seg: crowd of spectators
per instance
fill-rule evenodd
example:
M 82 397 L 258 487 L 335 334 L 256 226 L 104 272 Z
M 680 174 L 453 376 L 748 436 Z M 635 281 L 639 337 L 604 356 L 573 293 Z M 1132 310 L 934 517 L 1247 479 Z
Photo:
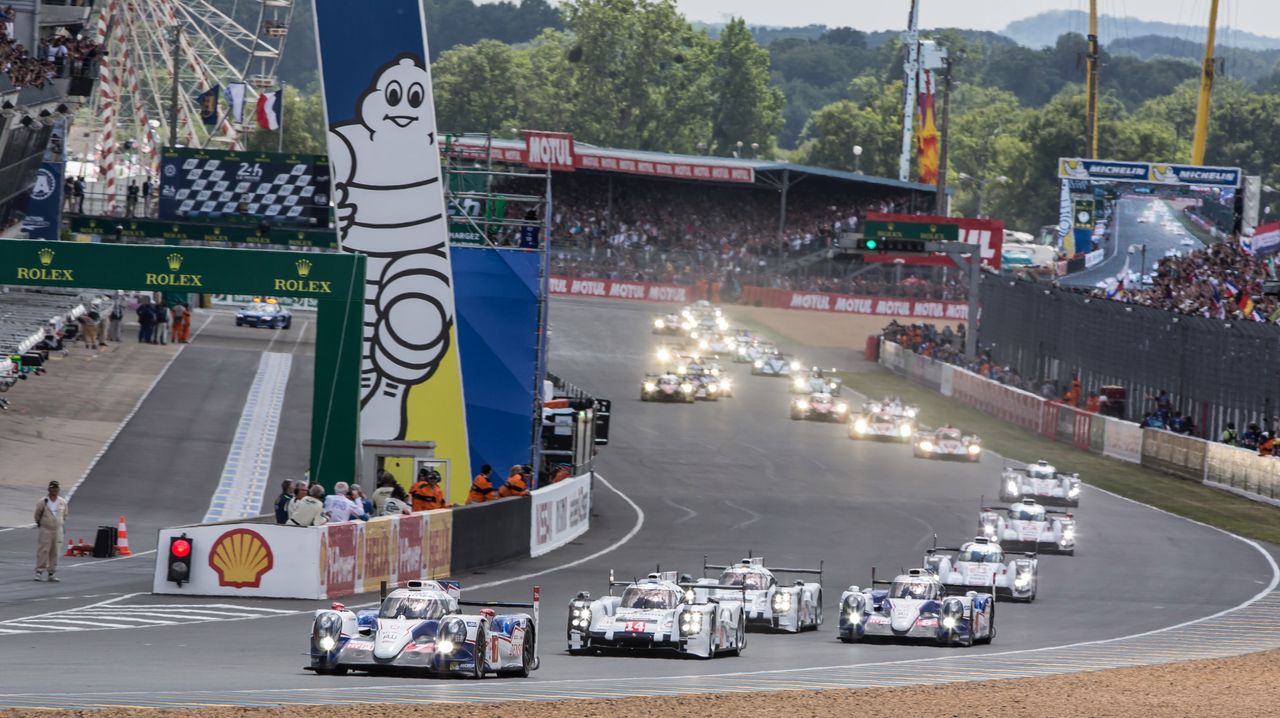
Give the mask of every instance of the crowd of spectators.
M 94 41 L 88 39 L 59 35 L 41 39 L 34 52 L 15 39 L 11 30 L 0 33 L 0 70 L 16 88 L 30 87 L 41 88 L 56 78 L 86 74 L 96 65 L 100 57 L 100 49 Z M 12 28 L 12 20 L 5 19 L 15 17 L 15 10 L 10 6 L 0 11 L 0 22 Z

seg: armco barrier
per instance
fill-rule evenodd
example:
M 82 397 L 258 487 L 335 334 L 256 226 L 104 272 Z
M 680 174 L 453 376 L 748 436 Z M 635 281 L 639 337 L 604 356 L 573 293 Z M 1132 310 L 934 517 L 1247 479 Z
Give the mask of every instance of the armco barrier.
M 594 477 L 590 474 L 583 474 L 537 490 L 531 493 L 531 507 L 529 545 L 530 556 L 540 556 L 566 544 L 586 531 L 589 526 L 591 503 L 591 483 Z
M 1280 503 L 1280 461 L 1273 457 L 1259 456 L 1251 450 L 1216 443 L 1209 445 L 1205 483 L 1271 503 Z
M 1142 444 L 1142 464 L 1192 481 L 1203 482 L 1205 476 L 1207 449 L 1209 442 L 1193 437 L 1185 436 L 1157 429 L 1144 428 Z
M 1031 431 L 1040 431 L 1043 399 L 1033 394 L 1012 388 L 984 378 L 971 372 L 953 367 L 951 372 L 952 396 L 981 411 Z
M 529 555 L 530 517 L 530 500 L 528 496 L 502 499 L 492 502 L 455 508 L 452 512 L 452 530 L 451 573 L 455 576 L 462 572 Z
M 1140 463 L 1142 456 L 1143 430 L 1138 424 L 1109 417 L 1105 417 L 1104 439 L 1102 453 L 1107 456 L 1133 463 Z
M 667 285 L 642 282 L 604 279 L 586 279 L 554 276 L 549 279 L 550 294 L 560 295 L 605 298 L 635 301 L 651 301 L 685 303 L 693 301 L 692 287 L 677 285 Z

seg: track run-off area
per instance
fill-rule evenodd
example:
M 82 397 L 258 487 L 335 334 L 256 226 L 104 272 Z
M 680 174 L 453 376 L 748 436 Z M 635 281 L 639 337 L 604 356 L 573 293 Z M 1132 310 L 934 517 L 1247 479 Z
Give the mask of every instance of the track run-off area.
M 786 381 L 749 376 L 744 366 L 725 364 L 735 381 L 735 397 L 692 405 L 640 403 L 639 386 L 661 339 L 648 332 L 658 305 L 558 299 L 551 304 L 552 371 L 614 403 L 611 444 L 599 455 L 591 531 L 562 551 L 459 576 L 469 599 L 526 600 L 533 584 L 542 586 L 541 667 L 530 679 L 438 680 L 380 676 L 317 676 L 303 670 L 312 612 L 327 602 L 194 600 L 137 595 L 149 586 L 151 556 L 115 563 L 116 571 L 87 568 L 75 577 L 77 592 L 93 595 L 98 584 L 125 597 L 0 604 L 0 647 L 8 656 L 0 689 L 0 708 L 213 707 L 516 701 L 919 685 L 1034 676 L 1225 656 L 1280 647 L 1280 575 L 1270 547 L 1089 487 L 1080 501 L 1077 555 L 1041 557 L 1039 594 L 1034 604 L 998 604 L 993 645 L 967 648 L 887 644 L 841 644 L 834 633 L 843 588 L 919 564 L 935 533 L 944 545 L 973 536 L 982 497 L 997 493 L 1001 457 L 988 453 L 979 464 L 946 464 L 913 458 L 906 445 L 850 441 L 842 425 L 789 421 Z M 574 657 L 563 651 L 568 600 L 581 589 L 604 594 L 610 568 L 622 579 L 662 568 L 700 574 L 704 553 L 716 564 L 739 559 L 749 551 L 777 565 L 824 565 L 824 627 L 801 635 L 752 634 L 744 656 L 703 661 L 660 657 Z M 844 368 L 861 361 L 853 350 L 785 346 L 807 363 Z M 199 520 L 209 503 L 210 493 L 166 513 L 163 520 Z M 164 412 L 160 394 L 142 403 L 134 420 L 145 424 Z M 181 457 L 174 455 L 159 475 L 181 476 Z M 75 680 L 49 681 L 50 666 Z M 174 371 L 200 355 L 179 356 Z

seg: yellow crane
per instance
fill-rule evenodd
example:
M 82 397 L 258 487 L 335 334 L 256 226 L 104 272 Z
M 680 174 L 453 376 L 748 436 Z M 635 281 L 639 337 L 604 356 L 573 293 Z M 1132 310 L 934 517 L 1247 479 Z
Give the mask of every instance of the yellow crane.
M 1204 165 L 1211 95 L 1214 75 L 1214 46 L 1219 0 L 1211 0 L 1208 33 L 1199 92 L 1191 161 L 1193 165 Z

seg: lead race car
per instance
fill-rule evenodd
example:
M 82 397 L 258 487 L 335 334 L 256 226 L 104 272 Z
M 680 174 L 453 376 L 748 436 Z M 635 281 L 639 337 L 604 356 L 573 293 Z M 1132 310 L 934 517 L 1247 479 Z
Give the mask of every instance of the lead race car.
M 1074 556 L 1076 545 L 1076 521 L 1070 512 L 1050 511 L 1032 499 L 1026 499 L 1006 507 L 982 507 L 979 519 L 979 529 L 981 534 L 998 543 L 1006 551 L 1035 551 L 1039 553 L 1057 553 Z
M 808 629 L 815 630 L 823 623 L 822 604 L 822 564 L 817 568 L 766 568 L 762 557 L 749 557 L 731 565 L 711 565 L 704 554 L 703 577 L 694 583 L 701 585 L 734 586 L 733 590 L 711 588 L 709 597 L 722 602 L 743 601 L 747 627 L 760 627 L 793 633 Z M 774 574 L 816 575 L 819 581 L 813 582 L 798 579 L 788 584 L 781 583 Z M 717 579 L 705 577 L 709 570 L 722 571 Z
M 802 364 L 797 360 L 788 358 L 780 351 L 775 349 L 772 353 L 754 361 L 752 365 L 752 375 L 765 376 L 785 377 L 790 376 L 792 372 L 800 370 Z
M 666 651 L 703 658 L 710 658 L 723 654 L 740 655 L 746 646 L 745 589 L 741 586 L 696 583 L 688 576 L 678 576 L 676 572 L 657 572 L 635 581 L 615 581 L 611 571 L 609 579 L 609 595 L 594 599 L 586 591 L 578 593 L 570 603 L 567 631 L 568 650 L 572 654 L 587 654 L 607 650 L 630 651 Z M 737 601 L 723 601 L 712 597 L 712 591 L 721 596 L 723 591 L 736 591 L 740 595 Z M 620 597 L 612 594 L 616 587 L 624 587 Z
M 926 552 L 925 567 L 937 575 L 948 589 L 968 590 L 973 589 L 990 590 L 996 597 L 1028 602 L 1035 601 L 1038 584 L 1038 560 L 1034 551 L 1015 558 L 1009 558 L 999 544 L 984 536 L 979 536 L 957 548 L 937 547 L 935 534 L 933 547 Z
M 920 458 L 979 462 L 981 455 L 981 447 L 980 438 L 975 435 L 966 435 L 954 427 L 948 425 L 934 430 L 923 428 L 915 435 L 913 443 L 913 455 Z
M 995 635 L 995 595 L 971 590 L 951 596 L 938 575 L 925 568 L 914 568 L 890 581 L 876 580 L 873 568 L 871 585 L 864 589 L 851 585 L 842 595 L 838 638 L 845 643 L 852 643 L 867 638 L 923 639 L 946 645 L 958 644 L 968 646 L 978 643 L 990 643 Z M 876 589 L 876 585 L 888 585 L 888 590 Z
M 903 414 L 894 414 L 887 411 L 879 403 L 870 403 L 864 406 L 864 413 L 852 420 L 849 427 L 849 437 L 853 439 L 873 439 L 906 442 L 910 441 L 914 433 L 913 419 Z M 867 409 L 874 409 L 869 413 Z
M 322 674 L 344 675 L 348 670 L 375 672 L 401 671 L 428 675 L 458 675 L 479 679 L 490 673 L 523 677 L 538 668 L 537 634 L 540 600 L 538 587 L 534 586 L 532 603 L 468 602 L 459 600 L 460 584 L 456 581 L 409 581 L 405 588 L 396 589 L 384 597 L 379 608 L 354 612 L 339 603 L 315 613 L 311 632 L 309 669 Z M 530 613 L 497 614 L 494 608 L 528 608 Z M 462 606 L 481 608 L 476 614 L 462 614 Z
M 847 422 L 849 418 L 849 408 L 846 402 L 836 400 L 829 393 L 813 393 L 806 398 L 798 397 L 791 402 L 790 413 L 790 419 L 797 420 L 824 421 L 842 423 Z
M 1058 472 L 1054 466 L 1042 459 L 1021 469 L 1006 466 L 1003 470 L 1001 479 L 1000 496 L 1002 501 L 1018 501 L 1024 498 L 1031 498 L 1045 505 L 1078 507 L 1081 490 L 1081 482 L 1077 473 L 1070 474 Z
M 641 401 L 693 403 L 695 387 L 693 383 L 685 380 L 673 373 L 667 373 L 646 375 L 641 386 Z

